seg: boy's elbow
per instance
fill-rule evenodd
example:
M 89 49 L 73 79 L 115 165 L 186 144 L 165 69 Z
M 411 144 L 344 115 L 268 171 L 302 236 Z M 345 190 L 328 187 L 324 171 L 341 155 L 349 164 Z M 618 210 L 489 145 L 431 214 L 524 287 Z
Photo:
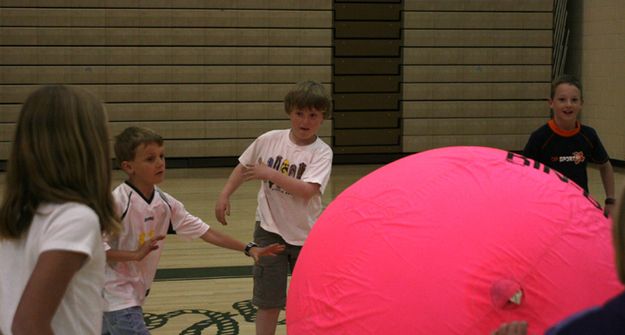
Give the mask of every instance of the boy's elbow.
M 308 184 L 301 196 L 305 201 L 309 201 L 312 198 L 316 196 L 320 195 L 320 189 L 319 185 L 315 184 Z
M 600 169 L 603 171 L 612 171 L 612 166 L 610 161 L 609 160 L 605 163 L 600 165 Z
M 314 195 L 315 194 L 306 193 L 304 194 L 302 194 L 301 197 L 305 202 L 308 202 Z

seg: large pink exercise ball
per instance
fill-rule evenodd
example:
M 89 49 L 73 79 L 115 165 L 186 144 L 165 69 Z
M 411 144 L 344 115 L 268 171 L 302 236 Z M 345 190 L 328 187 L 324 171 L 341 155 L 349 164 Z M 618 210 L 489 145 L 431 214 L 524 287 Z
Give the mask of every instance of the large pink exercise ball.
M 615 273 L 610 220 L 605 217 L 599 204 L 574 183 L 555 171 L 517 154 L 485 147 L 449 147 L 411 155 L 378 169 L 352 185 L 332 201 L 316 223 L 302 251 L 290 283 L 286 310 L 287 330 L 289 335 L 374 334 L 489 334 L 503 322 L 514 320 L 528 320 L 530 334 L 539 334 L 558 321 L 590 306 L 599 305 L 622 290 Z

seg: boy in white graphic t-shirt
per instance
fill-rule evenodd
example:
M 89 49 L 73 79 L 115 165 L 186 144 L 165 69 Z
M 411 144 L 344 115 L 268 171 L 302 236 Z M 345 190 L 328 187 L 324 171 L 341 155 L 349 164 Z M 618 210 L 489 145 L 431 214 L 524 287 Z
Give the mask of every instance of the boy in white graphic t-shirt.
M 284 249 L 284 245 L 272 244 L 262 248 L 254 248 L 230 237 L 211 228 L 200 219 L 187 212 L 182 203 L 155 186 L 164 180 L 165 168 L 163 138 L 147 128 L 129 127 L 116 137 L 115 152 L 117 160 L 124 172 L 128 175 L 128 179 L 112 192 L 122 224 L 122 233 L 116 236 L 106 238 L 105 246 L 107 261 L 104 295 L 107 305 L 104 313 L 102 334 L 118 335 L 135 334 L 149 334 L 143 319 L 142 305 L 153 281 L 161 254 L 160 247 L 171 223 L 178 236 L 187 239 L 200 238 L 209 243 L 229 249 L 241 251 L 258 261 L 260 256 L 276 254 Z
M 287 94 L 284 100 L 286 113 L 290 116 L 291 129 L 269 131 L 259 136 L 243 153 L 239 158 L 239 163 L 232 172 L 217 201 L 215 212 L 218 221 L 225 225 L 230 209 L 229 197 L 246 180 L 262 180 L 258 198 L 254 242 L 261 246 L 278 243 L 287 245 L 285 251 L 276 257 L 262 259 L 254 265 L 254 283 L 253 302 L 259 309 L 256 316 L 256 335 L 274 334 L 280 310 L 285 307 L 288 269 L 293 270 L 298 255 L 314 223 L 322 212 L 321 196 L 330 177 L 333 154 L 331 148 L 318 137 L 317 133 L 324 119 L 328 117 L 331 107 L 331 101 L 323 86 L 315 82 L 309 81 L 299 83 Z

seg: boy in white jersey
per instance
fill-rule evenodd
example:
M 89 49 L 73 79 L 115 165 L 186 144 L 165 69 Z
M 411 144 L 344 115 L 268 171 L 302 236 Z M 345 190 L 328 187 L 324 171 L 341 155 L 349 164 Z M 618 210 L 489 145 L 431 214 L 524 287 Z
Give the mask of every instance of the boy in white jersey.
M 322 210 L 321 198 L 330 176 L 333 155 L 330 147 L 317 137 L 317 133 L 323 121 L 328 115 L 331 108 L 331 101 L 323 86 L 315 82 L 308 81 L 297 84 L 284 98 L 285 110 L 291 121 L 291 129 L 270 131 L 258 137 L 244 152 L 239 158 L 239 163 L 232 172 L 217 201 L 215 212 L 217 220 L 223 224 L 227 224 L 225 217 L 230 213 L 229 197 L 244 181 L 255 180 L 262 180 L 258 198 L 254 242 L 262 246 L 274 243 L 286 244 L 286 250 L 276 257 L 262 259 L 254 265 L 254 284 L 253 303 L 259 308 L 256 317 L 256 334 L 274 334 L 280 311 L 286 305 L 286 292 L 288 269 L 292 271 L 302 246 L 312 227 Z
M 187 212 L 182 203 L 159 189 L 156 185 L 163 181 L 165 169 L 163 138 L 149 129 L 134 127 L 129 127 L 116 137 L 115 146 L 116 159 L 129 178 L 113 191 L 113 196 L 122 225 L 122 233 L 106 239 L 105 245 L 107 260 L 104 295 L 107 305 L 104 313 L 102 334 L 118 335 L 135 334 L 149 334 L 143 319 L 142 306 L 154 278 L 161 253 L 160 247 L 171 223 L 178 236 L 187 239 L 200 238 L 209 243 L 222 247 L 243 252 L 258 261 L 260 256 L 277 254 L 284 249 L 284 245 L 272 244 L 263 248 L 247 245 L 213 229 L 201 220 Z

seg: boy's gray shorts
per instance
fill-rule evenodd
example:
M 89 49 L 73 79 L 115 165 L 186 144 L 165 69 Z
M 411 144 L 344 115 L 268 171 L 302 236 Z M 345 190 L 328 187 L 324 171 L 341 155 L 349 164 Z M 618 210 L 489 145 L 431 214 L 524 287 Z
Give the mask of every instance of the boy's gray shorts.
M 274 243 L 284 244 L 286 247 L 283 253 L 276 256 L 271 256 L 261 257 L 258 263 L 254 264 L 253 271 L 254 281 L 253 298 L 252 303 L 261 309 L 284 308 L 286 304 L 287 280 L 288 274 L 293 271 L 298 256 L 302 247 L 288 244 L 284 240 L 280 235 L 269 232 L 260 227 L 260 222 L 256 222 L 254 234 L 254 241 L 260 246 L 265 246 Z

